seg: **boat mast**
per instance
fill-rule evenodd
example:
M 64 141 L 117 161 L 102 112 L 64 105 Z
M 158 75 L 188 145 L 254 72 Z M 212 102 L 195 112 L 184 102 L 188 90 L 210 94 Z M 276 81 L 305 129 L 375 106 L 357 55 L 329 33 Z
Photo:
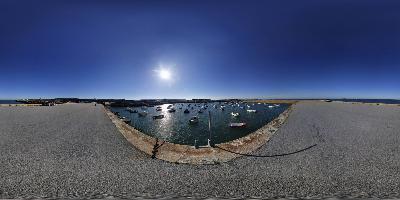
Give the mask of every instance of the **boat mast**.
M 212 112 L 208 111 L 209 121 L 209 135 L 208 142 L 208 146 L 211 147 L 211 113 Z

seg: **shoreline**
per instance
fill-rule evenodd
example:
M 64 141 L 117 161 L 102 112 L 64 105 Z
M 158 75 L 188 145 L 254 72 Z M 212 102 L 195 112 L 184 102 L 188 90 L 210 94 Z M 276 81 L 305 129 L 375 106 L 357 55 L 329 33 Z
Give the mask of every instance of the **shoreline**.
M 228 152 L 221 149 L 224 149 L 242 154 L 248 154 L 253 152 L 268 142 L 272 136 L 285 122 L 292 110 L 293 103 L 283 112 L 273 120 L 255 131 L 243 137 L 224 143 L 216 144 L 216 148 L 208 147 L 201 147 L 195 150 L 194 146 L 171 143 L 150 136 L 137 130 L 133 127 L 125 123 L 121 120 L 113 113 L 108 109 L 104 107 L 104 109 L 107 115 L 119 131 L 125 138 L 130 143 L 136 148 L 150 156 L 173 163 L 192 164 L 216 164 L 226 162 L 241 156 L 237 154 Z M 159 146 L 154 154 L 154 148 L 159 145 Z
M 331 102 L 337 103 L 352 104 L 370 105 L 377 106 L 400 106 L 400 104 L 383 103 L 373 103 L 357 102 L 352 102 L 348 101 L 350 102 L 342 101 L 333 101 Z
M 0 104 L 0 107 L 19 107 L 23 106 L 21 107 L 36 106 L 42 106 L 42 104 Z

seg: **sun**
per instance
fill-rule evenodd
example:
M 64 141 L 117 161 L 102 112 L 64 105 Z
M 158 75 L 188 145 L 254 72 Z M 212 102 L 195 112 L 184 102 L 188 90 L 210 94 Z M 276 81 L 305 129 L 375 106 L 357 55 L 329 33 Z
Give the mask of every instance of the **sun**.
M 171 78 L 171 72 L 169 70 L 165 69 L 162 69 L 158 71 L 159 75 L 160 78 L 164 80 L 170 80 Z

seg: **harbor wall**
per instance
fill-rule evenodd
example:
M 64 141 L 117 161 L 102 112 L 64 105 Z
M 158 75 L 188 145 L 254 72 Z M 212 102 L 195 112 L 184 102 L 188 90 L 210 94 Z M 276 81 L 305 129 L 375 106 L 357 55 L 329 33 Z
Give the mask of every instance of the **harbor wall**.
M 224 143 L 216 144 L 217 148 L 207 147 L 201 147 L 197 149 L 193 146 L 177 144 L 172 143 L 155 138 L 145 134 L 137 130 L 133 127 L 119 119 L 116 115 L 106 108 L 104 108 L 107 115 L 124 137 L 136 148 L 147 154 L 151 157 L 174 163 L 197 164 L 216 164 L 229 161 L 242 155 L 239 154 L 249 154 L 267 143 L 274 133 L 284 124 L 292 109 L 292 105 L 276 118 L 267 124 L 246 136 Z

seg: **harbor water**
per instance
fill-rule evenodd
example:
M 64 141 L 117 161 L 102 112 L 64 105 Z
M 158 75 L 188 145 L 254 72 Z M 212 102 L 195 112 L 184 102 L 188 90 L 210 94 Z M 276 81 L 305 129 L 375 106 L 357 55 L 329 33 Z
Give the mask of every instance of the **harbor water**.
M 15 101 L 17 100 L 0 100 L 0 104 L 20 104 L 22 103 Z
M 216 144 L 234 140 L 247 135 L 262 127 L 277 117 L 290 106 L 287 104 L 281 104 L 277 105 L 271 104 L 248 104 L 244 103 L 238 104 L 211 103 L 205 104 L 197 104 L 179 103 L 174 105 L 170 104 L 159 105 L 162 108 L 157 111 L 157 107 L 140 107 L 131 109 L 139 112 L 146 112 L 147 116 L 141 116 L 137 113 L 132 113 L 125 107 L 112 107 L 110 111 L 117 112 L 120 117 L 124 117 L 131 120 L 130 125 L 148 135 L 173 143 L 189 145 L 194 145 L 196 140 L 198 145 L 206 145 L 211 131 L 211 140 Z M 230 123 L 246 123 L 245 127 L 230 127 Z M 198 123 L 189 123 L 189 120 L 196 115 L 198 119 Z M 168 106 L 173 108 L 177 111 L 173 112 L 168 112 Z M 158 115 L 164 115 L 164 118 L 156 119 L 152 118 Z M 211 117 L 211 129 L 209 129 L 209 114 Z M 238 117 L 233 116 L 231 113 L 239 113 Z M 183 111 L 188 108 L 189 114 Z M 203 113 L 198 113 L 200 109 Z M 251 110 L 256 110 L 256 112 L 251 112 Z

